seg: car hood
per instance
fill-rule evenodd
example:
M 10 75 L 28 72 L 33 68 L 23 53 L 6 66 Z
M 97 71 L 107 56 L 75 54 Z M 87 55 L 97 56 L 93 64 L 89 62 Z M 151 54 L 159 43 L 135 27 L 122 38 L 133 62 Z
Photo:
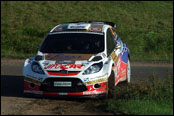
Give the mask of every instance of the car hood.
M 88 65 L 90 65 L 91 62 L 88 61 L 97 55 L 95 54 L 46 54 L 45 55 L 44 54 L 45 60 L 40 62 L 41 67 L 45 70 L 48 71 L 48 70 L 55 71 L 65 70 L 72 71 L 81 71 L 85 69 Z
M 45 54 L 45 60 L 50 60 L 63 61 L 67 60 L 72 61 L 77 61 L 88 60 L 91 56 L 95 56 L 97 54 Z

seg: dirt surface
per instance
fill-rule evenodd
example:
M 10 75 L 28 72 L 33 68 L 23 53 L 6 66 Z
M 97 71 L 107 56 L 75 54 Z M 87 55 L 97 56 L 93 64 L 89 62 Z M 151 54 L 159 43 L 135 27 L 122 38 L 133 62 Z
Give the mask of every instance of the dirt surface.
M 114 114 L 110 113 L 104 111 L 97 107 L 99 101 L 98 99 L 84 98 L 80 98 L 58 97 L 53 97 L 31 96 L 24 96 L 23 93 L 23 85 L 22 68 L 24 60 L 20 60 L 14 59 L 16 60 L 8 59 L 1 59 L 1 114 L 4 115 L 10 115 L 8 114 L 17 115 L 70 115 L 112 115 Z M 148 79 L 147 77 L 153 74 L 157 75 L 160 78 L 164 78 L 167 72 L 173 75 L 173 63 L 153 63 L 137 62 L 133 62 L 131 63 L 132 75 L 132 83 L 139 83 L 139 81 L 144 81 Z
M 30 98 L 18 97 L 7 97 L 1 96 L 1 114 L 4 115 L 113 115 L 110 113 L 104 112 L 100 110 L 91 107 L 94 107 L 89 105 L 90 102 L 94 102 L 94 100 L 84 99 L 81 98 L 81 100 L 77 99 L 66 99 L 68 100 L 61 98 L 53 98 L 49 97 L 45 98 L 40 97 L 36 98 L 34 97 Z M 97 102 L 96 103 L 97 105 Z

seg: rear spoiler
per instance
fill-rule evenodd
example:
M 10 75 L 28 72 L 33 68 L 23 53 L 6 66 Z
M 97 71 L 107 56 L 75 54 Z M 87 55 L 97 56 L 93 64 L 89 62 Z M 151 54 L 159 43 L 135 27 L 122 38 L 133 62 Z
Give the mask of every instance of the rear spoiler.
M 102 24 L 106 24 L 112 26 L 114 28 L 116 28 L 116 24 L 112 22 L 100 21 L 77 21 L 73 22 L 67 22 L 70 23 L 93 23 Z

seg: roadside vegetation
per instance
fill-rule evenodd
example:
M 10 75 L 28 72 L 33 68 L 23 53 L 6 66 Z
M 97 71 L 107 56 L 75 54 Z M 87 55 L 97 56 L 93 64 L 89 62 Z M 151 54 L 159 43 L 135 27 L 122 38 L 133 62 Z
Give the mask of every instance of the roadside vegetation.
M 1 57 L 24 58 L 35 55 L 37 51 L 37 46 L 39 46 L 42 41 L 49 31 L 55 26 L 59 24 L 75 21 L 85 21 L 89 20 L 104 21 L 108 21 L 115 22 L 117 26 L 116 30 L 118 34 L 125 43 L 127 43 L 131 53 L 131 60 L 138 61 L 144 60 L 149 61 L 173 61 L 173 2 L 171 1 L 123 1 L 82 1 L 21 1 L 1 1 Z
M 97 108 L 114 114 L 129 115 L 165 115 L 173 115 L 173 75 L 169 75 L 162 80 L 158 80 L 155 75 L 152 75 L 148 81 L 138 84 L 131 84 L 127 85 L 123 84 L 120 83 L 116 88 L 112 90 L 110 98 L 105 100 L 97 101 L 100 103 L 96 104 L 91 104 L 91 106 L 95 106 Z

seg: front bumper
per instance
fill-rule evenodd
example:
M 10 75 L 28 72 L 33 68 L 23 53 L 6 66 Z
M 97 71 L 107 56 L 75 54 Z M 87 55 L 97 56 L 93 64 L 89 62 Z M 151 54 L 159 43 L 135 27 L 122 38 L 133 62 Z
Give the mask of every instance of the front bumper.
M 84 84 L 77 84 L 80 83 L 80 79 L 66 78 L 49 78 L 45 79 L 41 84 L 41 82 L 37 82 L 25 77 L 24 80 L 24 93 L 28 93 L 44 95 L 54 95 L 52 96 L 59 95 L 63 95 L 72 96 L 70 95 L 79 96 L 85 96 L 94 95 L 107 94 L 108 92 L 108 82 L 106 81 L 101 82 L 99 81 L 97 82 L 96 80 L 95 82 L 88 85 Z M 72 83 L 72 87 L 54 87 L 52 83 L 55 81 L 71 81 Z M 96 86 L 97 85 L 99 86 Z

